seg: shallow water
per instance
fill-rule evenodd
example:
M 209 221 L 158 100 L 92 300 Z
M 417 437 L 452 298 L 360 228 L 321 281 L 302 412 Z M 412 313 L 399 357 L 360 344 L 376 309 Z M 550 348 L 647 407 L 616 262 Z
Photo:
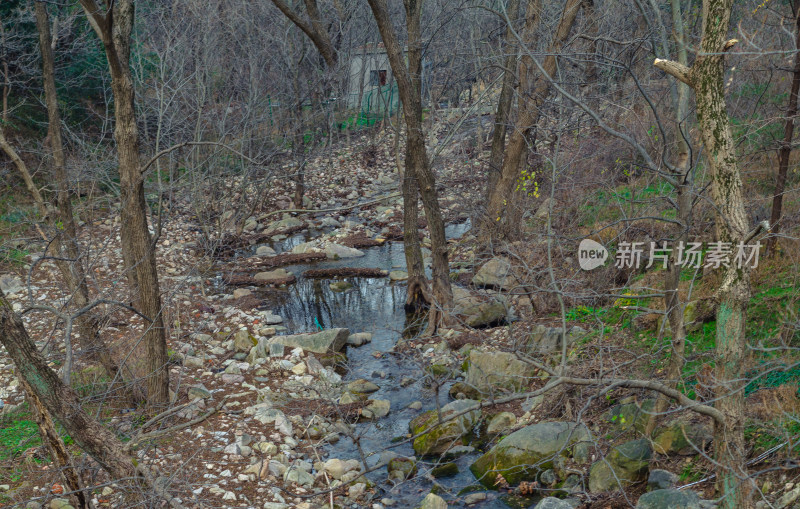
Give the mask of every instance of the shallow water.
M 342 278 L 352 284 L 352 288 L 344 292 L 334 292 L 329 287 L 330 279 L 307 279 L 302 277 L 303 272 L 312 268 L 359 267 L 381 268 L 386 270 L 405 269 L 403 246 L 401 242 L 388 242 L 382 246 L 364 249 L 365 257 L 324 261 L 285 267 L 297 276 L 297 282 L 284 289 L 263 292 L 266 307 L 282 317 L 289 333 L 312 332 L 324 328 L 345 327 L 354 332 L 372 332 L 372 342 L 358 348 L 347 348 L 348 370 L 344 380 L 363 378 L 374 381 L 381 389 L 370 397 L 391 401 L 391 410 L 388 416 L 374 422 L 357 424 L 357 431 L 369 468 L 379 461 L 380 451 L 392 446 L 392 440 L 407 435 L 409 421 L 421 413 L 407 408 L 414 401 L 421 400 L 424 411 L 436 408 L 435 394 L 424 386 L 422 368 L 410 359 L 389 352 L 406 331 L 420 325 L 411 323 L 404 310 L 406 286 L 403 282 L 390 282 L 388 278 Z M 388 497 L 397 501 L 396 508 L 415 508 L 433 486 L 433 482 L 422 474 L 433 465 L 420 463 L 418 477 L 395 486 L 387 482 L 387 468 L 381 468 L 367 476 L 385 492 L 377 498 Z M 458 459 L 459 473 L 454 476 L 435 480 L 446 491 L 439 496 L 449 500 L 464 488 L 478 483 L 468 468 L 479 454 L 471 454 Z M 328 456 L 342 459 L 361 458 L 358 448 L 349 438 L 343 438 L 337 443 L 327 447 Z M 304 232 L 270 245 L 278 252 L 290 251 L 292 247 L 318 236 L 321 232 Z M 497 498 L 497 494 L 489 491 L 487 500 L 473 507 L 490 509 L 510 507 Z M 471 228 L 469 222 L 447 226 L 447 238 L 458 238 Z M 414 456 L 413 450 L 409 442 L 401 442 L 392 447 L 393 452 L 403 456 Z M 440 404 L 445 406 L 450 400 L 445 386 L 440 393 Z M 400 382 L 405 376 L 415 381 L 407 387 L 401 387 Z M 375 351 L 384 353 L 379 359 L 374 356 Z

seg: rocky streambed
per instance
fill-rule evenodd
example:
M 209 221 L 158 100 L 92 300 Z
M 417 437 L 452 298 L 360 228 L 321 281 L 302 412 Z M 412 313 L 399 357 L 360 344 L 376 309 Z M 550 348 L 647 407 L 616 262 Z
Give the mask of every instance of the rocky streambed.
M 497 390 L 507 394 L 525 389 L 537 372 L 514 354 L 452 340 L 465 332 L 447 331 L 429 344 L 414 335 L 421 325 L 403 311 L 405 288 L 401 276 L 404 264 L 402 243 L 387 242 L 359 251 L 338 247 L 333 239 L 305 234 L 293 236 L 267 247 L 276 254 L 326 252 L 325 259 L 286 267 L 280 277 L 292 277 L 292 282 L 262 293 L 265 318 L 276 322 L 254 346 L 244 340 L 247 363 L 264 376 L 276 368 L 291 373 L 281 391 L 260 390 L 258 403 L 245 409 L 244 414 L 275 427 L 299 448 L 311 447 L 305 455 L 279 454 L 253 462 L 247 474 L 282 478 L 286 485 L 335 493 L 334 504 L 344 507 L 421 507 L 425 509 L 456 507 L 507 508 L 526 507 L 565 509 L 583 506 L 585 493 L 600 493 L 648 480 L 653 493 L 643 497 L 643 507 L 710 507 L 690 491 L 674 491 L 677 475 L 649 467 L 657 446 L 660 453 L 676 453 L 686 445 L 669 425 L 658 433 L 654 443 L 640 438 L 623 440 L 625 429 L 639 429 L 644 412 L 637 402 L 619 405 L 607 416 L 607 421 L 623 423 L 615 446 L 606 451 L 596 427 L 541 418 L 542 396 L 515 401 L 514 413 L 480 403 Z M 514 318 L 514 307 L 495 292 L 477 298 L 475 290 L 456 287 L 455 296 L 470 303 L 460 307 L 465 322 L 483 326 Z M 588 332 L 574 326 L 566 334 L 559 328 L 536 326 L 519 348 L 531 355 L 560 353 L 563 340 L 570 347 Z M 707 428 L 700 424 L 684 428 L 694 443 L 708 443 Z M 322 277 L 318 274 L 355 273 L 366 268 L 383 271 L 378 277 Z M 281 509 L 289 498 L 275 490 L 276 502 L 266 502 L 264 508 Z M 285 416 L 280 406 L 307 405 L 307 412 Z M 449 227 L 450 237 L 460 236 L 469 225 Z M 505 266 L 496 260 L 487 265 L 494 274 Z M 487 318 L 493 304 L 503 311 L 497 317 Z M 475 278 L 492 279 L 486 270 Z M 264 252 L 266 246 L 255 246 L 251 249 Z
M 418 456 L 408 437 L 412 421 L 429 416 L 429 411 L 442 406 L 446 415 L 455 405 L 448 407 L 450 383 L 440 389 L 437 395 L 428 382 L 425 369 L 419 358 L 394 351 L 398 342 L 410 339 L 421 324 L 405 314 L 404 307 L 406 289 L 401 276 L 405 263 L 402 242 L 387 242 L 380 246 L 363 249 L 363 256 L 328 260 L 286 267 L 296 278 L 295 282 L 279 289 L 265 293 L 265 307 L 282 319 L 281 324 L 288 332 L 321 330 L 314 336 L 304 336 L 320 343 L 315 345 L 297 343 L 296 336 L 276 336 L 268 341 L 295 346 L 305 346 L 305 363 L 309 366 L 308 352 L 316 359 L 323 356 L 329 340 L 322 331 L 340 331 L 346 328 L 351 334 L 347 339 L 346 358 L 338 366 L 341 391 L 328 393 L 330 397 L 343 406 L 361 401 L 366 404 L 357 420 L 332 443 L 325 443 L 325 432 L 319 434 L 323 457 L 318 467 L 334 480 L 345 481 L 361 468 L 368 471 L 364 479 L 372 489 L 369 500 L 364 500 L 365 490 L 356 483 L 349 489 L 352 507 L 417 507 L 432 489 L 451 501 L 460 499 L 463 505 L 481 503 L 481 507 L 509 507 L 493 492 L 483 493 L 469 467 L 481 454 L 471 446 L 450 447 L 441 459 Z M 304 272 L 343 268 L 379 268 L 395 276 L 378 278 L 350 277 L 327 279 L 303 277 Z M 304 252 L 310 235 L 297 235 L 269 246 L 277 252 Z M 457 238 L 470 228 L 468 223 L 448 226 L 448 237 Z M 331 349 L 338 351 L 343 340 L 330 340 Z M 263 343 L 253 351 L 269 352 Z M 438 443 L 444 447 L 446 438 L 442 435 Z

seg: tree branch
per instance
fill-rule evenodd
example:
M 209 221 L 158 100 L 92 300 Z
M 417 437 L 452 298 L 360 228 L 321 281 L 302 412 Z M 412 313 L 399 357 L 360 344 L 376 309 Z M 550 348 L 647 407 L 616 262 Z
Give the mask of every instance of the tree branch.
M 655 58 L 653 65 L 682 82 L 693 88 L 694 86 L 690 76 L 690 68 L 680 63 L 674 61 Z

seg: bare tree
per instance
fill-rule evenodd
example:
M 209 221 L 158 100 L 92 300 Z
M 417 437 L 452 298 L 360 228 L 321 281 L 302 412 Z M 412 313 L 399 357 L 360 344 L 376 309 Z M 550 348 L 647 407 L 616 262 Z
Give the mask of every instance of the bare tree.
M 711 169 L 711 190 L 716 212 L 716 227 L 718 240 L 736 245 L 752 240 L 747 224 L 742 187 L 725 101 L 723 78 L 725 54 L 739 41 L 727 38 L 732 6 L 731 0 L 703 0 L 703 31 L 700 51 L 691 68 L 678 62 L 656 59 L 654 65 L 692 88 L 697 99 L 697 117 Z M 745 264 L 741 268 L 731 263 L 716 294 L 718 301 L 716 343 L 716 407 L 725 418 L 724 423 L 715 423 L 715 457 L 718 467 L 718 490 L 722 496 L 723 508 L 747 508 L 752 504 L 749 494 L 752 488 L 745 468 L 747 451 L 744 436 L 744 414 L 743 369 L 747 346 L 745 331 L 746 311 L 751 294 L 749 265 Z
M 515 198 L 514 187 L 520 175 L 520 166 L 523 162 L 528 151 L 529 138 L 534 131 L 541 114 L 540 109 L 547 97 L 550 86 L 549 80 L 541 75 L 533 79 L 533 66 L 528 55 L 523 55 L 520 67 L 520 77 L 519 114 L 509 140 L 499 177 L 488 200 L 482 235 L 487 239 L 513 238 L 519 235 L 519 226 L 521 215 Z M 552 76 L 556 68 L 556 58 L 568 36 L 581 6 L 581 1 L 569 0 L 565 4 L 562 14 L 543 63 L 543 67 L 548 76 Z M 532 44 L 542 5 L 536 1 L 532 0 L 528 4 L 526 15 L 526 26 L 522 37 L 525 44 Z
M 516 73 L 518 54 L 517 45 L 509 24 L 505 37 L 505 45 L 506 57 L 504 63 L 502 88 L 498 100 L 494 121 L 494 128 L 492 136 L 491 150 L 489 158 L 488 181 L 486 200 L 488 201 L 493 193 L 500 175 L 505 146 L 507 125 L 510 117 Z M 518 17 L 520 4 L 519 0 L 510 0 L 506 8 L 509 17 L 512 22 Z
M 404 0 L 408 38 L 408 67 L 404 64 L 402 48 L 392 25 L 385 0 L 368 0 L 385 46 L 393 74 L 398 84 L 398 90 L 403 106 L 407 134 L 406 151 L 406 178 L 412 176 L 417 179 L 430 234 L 433 260 L 432 265 L 433 274 L 431 308 L 428 328 L 429 332 L 435 332 L 438 326 L 449 321 L 449 315 L 453 297 L 449 276 L 448 252 L 434 175 L 428 158 L 422 121 L 421 78 L 421 64 L 422 54 L 420 24 L 422 2 L 417 0 Z
M 795 55 L 791 86 L 784 124 L 784 136 L 778 154 L 778 171 L 776 177 L 770 222 L 772 229 L 772 235 L 767 241 L 767 252 L 771 254 L 775 253 L 778 240 L 777 236 L 781 228 L 780 220 L 782 215 L 783 201 L 790 158 L 796 117 L 798 112 L 798 95 L 800 91 L 800 1 L 795 0 L 791 6 L 794 20 L 795 42 Z
M 167 364 L 167 351 L 158 277 L 155 258 L 155 244 L 149 231 L 144 190 L 144 180 L 140 163 L 138 133 L 134 103 L 135 96 L 131 71 L 129 66 L 131 34 L 134 12 L 134 3 L 130 0 L 115 2 L 112 8 L 105 11 L 93 0 L 81 0 L 81 4 L 92 27 L 103 44 L 112 80 L 115 110 L 115 139 L 118 153 L 121 188 L 121 225 L 122 249 L 129 282 L 136 295 L 142 311 L 151 321 L 147 326 L 145 337 L 148 402 L 153 405 L 165 405 L 169 399 L 169 376 Z
M 51 415 L 59 419 L 69 434 L 81 448 L 93 457 L 114 479 L 128 479 L 136 476 L 136 469 L 130 457 L 124 453 L 124 446 L 114 434 L 89 416 L 82 408 L 78 395 L 69 387 L 63 384 L 47 364 L 47 362 L 28 335 L 20 318 L 13 312 L 11 304 L 7 301 L 4 294 L 0 291 L 0 341 L 17 367 L 20 376 Z
M 330 35 L 324 26 L 316 0 L 304 0 L 304 2 L 309 19 L 306 21 L 298 14 L 283 0 L 272 0 L 275 5 L 299 28 L 305 33 L 314 44 L 330 69 L 335 69 L 338 59 L 338 54 L 331 41 Z

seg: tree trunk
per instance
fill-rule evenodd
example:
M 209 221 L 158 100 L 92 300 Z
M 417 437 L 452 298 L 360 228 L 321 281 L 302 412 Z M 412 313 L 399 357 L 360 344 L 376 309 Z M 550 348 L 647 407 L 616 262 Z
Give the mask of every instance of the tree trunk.
M 422 53 L 420 23 L 422 2 L 418 0 L 404 0 L 408 37 L 408 65 L 407 69 L 403 58 L 402 50 L 392 26 L 385 0 L 368 0 L 383 40 L 394 77 L 398 84 L 398 92 L 403 106 L 407 135 L 406 162 L 406 178 L 416 177 L 422 200 L 431 240 L 433 264 L 432 269 L 432 299 L 429 318 L 428 333 L 434 333 L 438 326 L 449 321 L 452 304 L 452 291 L 449 278 L 449 266 L 447 245 L 444 232 L 444 224 L 439 206 L 434 174 L 431 168 L 426 149 L 422 121 L 421 86 L 421 67 Z
M 20 378 L 20 385 L 24 388 L 31 411 L 37 424 L 42 441 L 48 448 L 52 461 L 60 473 L 65 484 L 66 491 L 71 492 L 69 496 L 70 500 L 78 509 L 89 508 L 90 504 L 89 492 L 85 492 L 78 473 L 73 465 L 71 457 L 61 437 L 58 433 L 50 413 L 36 394 L 29 385 L 24 378 Z
M 497 106 L 494 125 L 488 171 L 488 181 L 486 198 L 488 202 L 498 181 L 503 160 L 507 127 L 509 121 L 513 95 L 514 84 L 516 80 L 516 65 L 518 54 L 518 47 L 510 24 L 506 31 L 505 39 L 506 57 L 504 65 L 504 73 L 502 87 Z M 506 13 L 513 24 L 519 13 L 520 0 L 509 0 Z
M 73 390 L 62 383 L 54 372 L 48 367 L 47 362 L 27 333 L 21 320 L 12 310 L 11 304 L 7 301 L 4 294 L 0 290 L 0 342 L 17 368 L 19 376 L 50 414 L 58 419 L 78 446 L 93 458 L 110 474 L 112 479 L 128 479 L 136 476 L 136 469 L 131 460 L 123 451 L 124 446 L 114 434 L 89 416 L 81 407 L 81 401 Z
M 134 18 L 134 5 L 132 0 L 118 0 L 113 6 L 112 12 L 103 15 L 93 0 L 80 0 L 91 23 L 103 43 L 111 76 L 115 110 L 115 139 L 118 151 L 121 198 L 121 234 L 124 262 L 134 291 L 138 292 L 137 299 L 141 311 L 151 322 L 147 324 L 144 339 L 146 350 L 145 366 L 146 370 L 148 401 L 151 405 L 160 406 L 167 405 L 169 398 L 169 373 L 167 365 L 167 352 L 160 294 L 153 241 L 149 232 L 143 178 L 140 167 L 137 124 L 134 103 L 135 96 L 129 64 L 131 32 Z
M 670 389 L 675 389 L 679 382 L 685 362 L 685 352 L 686 332 L 684 320 L 684 307 L 679 290 L 681 270 L 682 266 L 678 264 L 676 251 L 674 247 L 669 257 L 668 266 L 665 272 L 664 297 L 665 310 L 671 334 L 671 350 L 666 372 L 666 384 Z M 677 188 L 677 219 L 681 224 L 676 226 L 673 246 L 679 243 L 688 241 L 688 233 L 692 220 L 692 184 L 690 178 L 690 172 L 686 171 L 685 177 L 679 177 L 681 184 Z M 671 399 L 662 394 L 658 394 L 652 413 L 644 429 L 644 434 L 649 437 L 655 429 L 659 416 L 666 411 Z M 685 164 L 677 167 L 688 169 Z
M 698 120 L 710 168 L 712 200 L 715 204 L 717 239 L 735 246 L 745 240 L 748 233 L 741 180 L 725 104 L 723 77 L 724 54 L 735 44 L 735 40 L 726 41 L 733 0 L 703 0 L 703 32 L 700 51 L 691 69 L 678 62 L 655 60 L 655 65 L 693 88 L 696 96 Z M 715 366 L 715 406 L 725 417 L 724 425 L 715 422 L 715 459 L 717 463 L 717 489 L 721 498 L 721 507 L 728 509 L 742 509 L 751 507 L 750 493 L 751 487 L 747 477 L 744 432 L 744 396 L 743 367 L 746 348 L 745 326 L 746 308 L 751 295 L 749 266 L 745 264 L 740 268 L 733 263 L 726 272 L 716 295 L 718 300 Z
M 674 230 L 673 243 L 688 242 L 688 233 L 692 223 L 693 195 L 693 178 L 690 169 L 688 135 L 685 119 L 688 108 L 688 87 L 685 83 L 678 81 L 673 95 L 675 120 L 675 127 L 673 131 L 677 172 L 673 175 L 678 183 L 676 187 L 677 199 L 677 219 L 679 223 Z M 679 291 L 681 267 L 678 263 L 676 252 L 673 248 L 665 274 L 664 299 L 666 314 L 671 334 L 671 351 L 666 373 L 666 385 L 672 389 L 676 388 L 680 380 L 685 360 L 684 356 L 685 350 L 686 333 L 684 319 L 684 305 L 681 300 Z M 677 62 L 684 66 L 688 64 L 686 47 L 683 43 L 684 33 L 683 20 L 679 0 L 671 0 L 673 27 L 677 43 Z M 652 434 L 658 421 L 658 417 L 668 409 L 670 399 L 659 393 L 652 414 L 643 432 L 647 436 Z M 665 43 L 663 51 L 667 53 L 668 47 Z
M 534 67 L 530 57 L 523 54 L 520 66 L 520 83 L 519 114 L 510 138 L 499 177 L 487 204 L 487 210 L 480 234 L 483 242 L 494 240 L 515 238 L 519 233 L 520 214 L 510 210 L 515 206 L 514 187 L 520 175 L 520 169 L 528 150 L 528 139 L 540 116 L 540 109 L 547 97 L 551 82 L 545 76 L 538 76 L 531 89 L 529 79 Z M 581 0 L 567 0 L 542 67 L 552 77 L 556 69 L 556 56 L 567 38 L 581 5 Z M 522 38 L 526 44 L 533 42 L 535 29 L 539 22 L 541 7 L 541 0 L 530 0 L 526 14 L 526 25 Z
M 306 34 L 315 46 L 327 65 L 329 69 L 335 69 L 338 58 L 336 51 L 331 42 L 330 37 L 323 25 L 316 1 L 317 0 L 304 0 L 307 12 L 310 19 L 310 23 L 305 21 L 296 13 L 282 0 L 272 0 L 273 2 L 284 15 Z
M 777 236 L 780 230 L 780 221 L 782 213 L 782 205 L 791 151 L 795 120 L 798 112 L 798 93 L 800 89 L 800 50 L 795 54 L 795 59 L 792 82 L 784 128 L 784 137 L 779 152 L 779 164 L 775 187 L 770 223 L 773 235 L 767 239 L 766 250 L 771 256 L 776 252 Z M 795 22 L 796 50 L 800 49 L 800 0 L 795 0 L 793 7 Z
M 70 261 L 56 260 L 56 264 L 78 309 L 85 307 L 90 303 L 86 274 L 80 261 L 80 251 L 77 239 L 77 229 L 74 220 L 69 182 L 65 168 L 65 156 L 62 139 L 60 114 L 54 75 L 54 60 L 49 21 L 45 2 L 38 1 L 34 2 L 40 50 L 42 55 L 43 85 L 48 115 L 48 138 L 52 154 L 52 175 L 56 188 L 56 196 L 58 216 L 60 223 L 53 246 L 56 251 L 64 251 L 59 257 Z M 103 366 L 111 380 L 122 382 L 131 377 L 122 377 L 111 353 L 105 341 L 99 334 L 98 320 L 95 314 L 90 312 L 80 316 L 76 320 L 82 348 L 89 356 L 91 360 Z M 135 405 L 143 401 L 144 397 L 136 387 L 127 387 L 125 392 L 131 404 Z M 55 221 L 50 221 L 52 227 Z
M 430 304 L 431 298 L 429 294 L 428 282 L 425 275 L 423 258 L 420 245 L 418 225 L 419 214 L 418 205 L 419 198 L 418 185 L 412 173 L 407 170 L 402 175 L 403 216 L 404 226 L 403 235 L 406 264 L 408 276 L 407 287 L 407 295 L 405 308 L 408 313 L 420 310 L 424 306 Z M 405 157 L 407 162 L 411 156 L 407 142 Z

